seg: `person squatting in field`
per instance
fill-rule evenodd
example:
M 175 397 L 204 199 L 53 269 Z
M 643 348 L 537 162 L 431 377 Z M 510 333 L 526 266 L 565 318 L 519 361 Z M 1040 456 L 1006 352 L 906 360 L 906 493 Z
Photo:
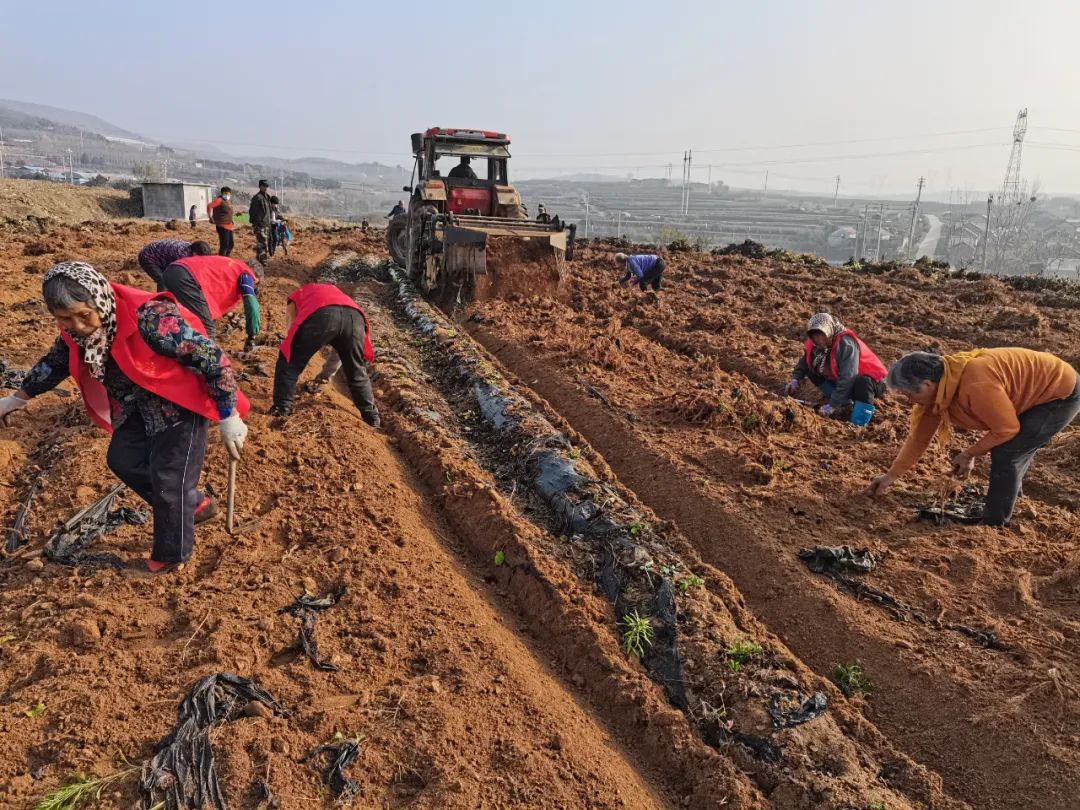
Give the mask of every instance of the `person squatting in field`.
M 811 317 L 807 327 L 804 351 L 792 373 L 792 378 L 785 388 L 785 394 L 796 395 L 804 379 L 809 379 L 829 400 L 817 410 L 821 415 L 833 418 L 850 417 L 858 424 L 867 424 L 873 415 L 875 399 L 885 394 L 886 368 L 873 351 L 851 330 L 830 313 L 818 313 Z
M 313 356 L 324 346 L 331 346 L 334 352 L 326 362 L 316 379 L 316 384 L 324 384 L 341 368 L 354 403 L 366 423 L 379 428 L 380 420 L 366 366 L 374 360 L 374 350 L 370 334 L 370 326 L 362 309 L 348 296 L 334 285 L 311 283 L 298 288 L 288 298 L 288 331 L 280 347 L 274 378 L 272 416 L 287 416 L 291 411 L 298 378 Z
M 204 256 L 212 254 L 212 247 L 206 241 L 198 241 L 188 242 L 184 240 L 170 239 L 152 241 L 141 249 L 137 258 L 138 262 L 143 271 L 154 281 L 159 291 L 163 290 L 161 279 L 162 273 L 167 266 L 180 259 L 196 256 Z
M 145 567 L 158 574 L 187 560 L 193 552 L 195 525 L 216 513 L 216 502 L 196 489 L 204 461 L 209 421 L 217 421 L 224 445 L 232 457 L 239 458 L 248 430 L 243 421 L 249 403 L 239 389 L 228 357 L 215 342 L 203 334 L 193 315 L 175 302 L 170 293 L 151 293 L 110 282 L 86 262 L 61 262 L 47 272 L 43 281 L 43 298 L 60 331 L 50 351 L 28 372 L 18 392 L 0 399 L 0 418 L 26 406 L 29 400 L 51 390 L 70 376 L 75 379 L 91 420 L 112 436 L 105 461 L 117 477 L 153 508 L 153 548 Z
M 651 254 L 642 254 L 628 255 L 624 253 L 617 253 L 614 258 L 616 262 L 623 263 L 626 272 L 616 283 L 621 286 L 633 279 L 637 282 L 641 291 L 646 291 L 650 285 L 653 291 L 658 293 L 661 286 L 661 278 L 666 266 L 664 261 L 661 257 Z
M 255 293 L 262 267 L 256 263 L 248 264 L 230 257 L 216 256 L 194 256 L 175 260 L 163 272 L 160 288 L 172 293 L 178 302 L 196 315 L 202 323 L 209 337 L 216 338 L 216 322 L 242 300 L 244 305 L 247 346 L 252 345 L 261 328 L 261 309 Z
M 991 459 L 988 490 L 982 521 L 983 525 L 1001 526 L 1009 523 L 1024 477 L 1037 451 L 1072 422 L 1080 410 L 1080 380 L 1072 366 L 1052 354 L 1021 348 L 976 349 L 946 356 L 923 352 L 908 353 L 890 367 L 886 380 L 887 386 L 914 404 L 909 435 L 888 471 L 871 482 L 870 493 L 879 496 L 916 463 L 935 437 L 946 447 L 953 425 L 982 433 L 979 439 L 956 455 L 952 461 L 952 473 L 963 480 L 971 473 L 977 458 L 989 454 Z

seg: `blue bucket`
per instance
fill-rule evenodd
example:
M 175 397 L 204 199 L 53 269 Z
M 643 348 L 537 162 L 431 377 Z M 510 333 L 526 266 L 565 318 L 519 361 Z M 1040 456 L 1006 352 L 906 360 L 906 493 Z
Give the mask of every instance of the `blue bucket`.
M 868 425 L 872 419 L 876 409 L 874 405 L 857 401 L 853 403 L 850 421 L 853 425 L 861 427 Z

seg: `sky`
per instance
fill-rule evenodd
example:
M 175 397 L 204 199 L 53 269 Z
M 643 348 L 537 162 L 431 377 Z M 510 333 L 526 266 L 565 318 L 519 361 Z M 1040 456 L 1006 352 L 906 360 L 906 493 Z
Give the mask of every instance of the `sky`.
M 927 177 L 927 192 L 979 198 L 1001 184 L 1012 144 L 1012 129 L 1019 108 L 1030 110 L 1022 173 L 1045 192 L 1080 192 L 1080 47 L 1080 4 L 1048 0 L 909 0 L 903 4 L 878 0 L 786 0 L 671 2 L 537 0 L 448 5 L 434 2 L 223 2 L 166 4 L 113 0 L 57 0 L 5 8 L 0 29 L 0 96 L 93 113 L 121 127 L 166 141 L 211 143 L 233 154 L 323 157 L 410 165 L 409 134 L 433 125 L 507 131 L 513 140 L 512 176 L 523 178 L 596 171 L 624 176 L 681 176 L 683 151 L 693 149 L 693 178 L 743 187 L 768 187 L 832 192 L 839 174 L 841 194 L 913 193 L 919 176 Z

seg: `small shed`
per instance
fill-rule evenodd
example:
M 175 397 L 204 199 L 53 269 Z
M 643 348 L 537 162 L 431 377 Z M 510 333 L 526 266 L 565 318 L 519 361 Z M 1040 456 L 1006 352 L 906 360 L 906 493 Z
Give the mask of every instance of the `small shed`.
M 158 220 L 187 219 L 191 205 L 195 206 L 198 220 L 206 220 L 206 207 L 214 197 L 213 187 L 209 185 L 173 181 L 169 182 L 142 182 L 142 189 L 144 218 Z

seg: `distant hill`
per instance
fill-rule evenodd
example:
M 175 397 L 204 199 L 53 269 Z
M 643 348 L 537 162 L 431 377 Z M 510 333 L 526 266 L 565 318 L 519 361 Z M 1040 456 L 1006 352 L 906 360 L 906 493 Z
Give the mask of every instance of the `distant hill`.
M 0 99 L 0 112 L 4 109 L 34 118 L 45 119 L 67 126 L 92 132 L 109 137 L 122 138 L 151 143 L 152 141 L 136 133 L 122 129 L 94 115 L 51 106 L 14 100 Z

